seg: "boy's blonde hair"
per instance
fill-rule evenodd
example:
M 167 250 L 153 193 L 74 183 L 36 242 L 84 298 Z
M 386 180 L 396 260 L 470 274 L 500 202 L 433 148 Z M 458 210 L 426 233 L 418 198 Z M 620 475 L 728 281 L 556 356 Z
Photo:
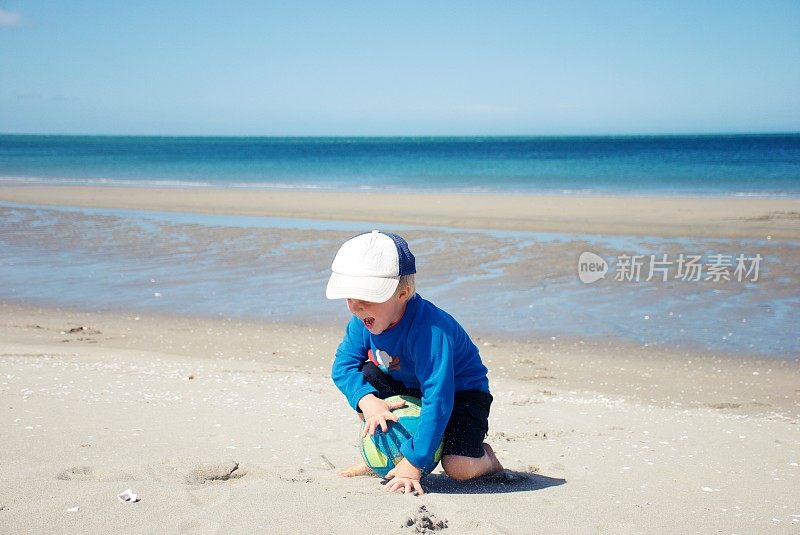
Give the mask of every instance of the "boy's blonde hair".
M 400 276 L 397 288 L 395 292 L 395 295 L 399 294 L 406 286 L 410 288 L 410 293 L 408 297 L 409 300 L 416 295 L 415 280 L 415 274 L 409 274 Z

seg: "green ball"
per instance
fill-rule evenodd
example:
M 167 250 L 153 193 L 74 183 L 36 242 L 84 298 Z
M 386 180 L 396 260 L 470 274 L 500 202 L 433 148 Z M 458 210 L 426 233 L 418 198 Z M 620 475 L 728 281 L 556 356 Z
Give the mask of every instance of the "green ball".
M 361 445 L 361 454 L 367 466 L 382 478 L 398 464 L 403 457 L 400 451 L 401 446 L 415 434 L 419 424 L 421 409 L 421 402 L 419 398 L 408 396 L 393 396 L 384 400 L 390 403 L 401 400 L 405 400 L 407 405 L 391 411 L 400 418 L 397 422 L 387 421 L 388 430 L 384 433 L 379 426 L 373 436 L 367 435 L 362 438 Z M 441 460 L 443 445 L 443 440 L 436 451 L 433 458 L 429 464 L 421 468 L 423 477 L 433 471 Z

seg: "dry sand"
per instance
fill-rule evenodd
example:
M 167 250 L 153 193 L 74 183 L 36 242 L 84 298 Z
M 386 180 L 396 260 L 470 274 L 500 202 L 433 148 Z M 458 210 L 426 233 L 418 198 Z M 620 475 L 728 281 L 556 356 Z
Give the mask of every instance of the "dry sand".
M 714 358 L 608 344 L 587 345 L 577 342 L 476 340 L 490 369 L 494 401 L 489 439 L 508 470 L 504 477 L 459 485 L 436 472 L 424 481 L 428 493 L 421 497 L 386 493 L 377 478 L 340 479 L 334 470 L 356 460 L 356 420 L 328 376 L 340 330 L 211 319 L 47 309 L 0 303 L 0 453 L 0 525 L 3 532 L 92 533 L 407 533 L 440 531 L 444 533 L 794 533 L 800 528 L 800 368 L 796 362 Z M 139 503 L 121 503 L 116 495 L 129 488 L 141 496 Z
M 696 236 L 742 238 L 800 238 L 800 200 L 775 198 L 572 196 L 418 194 L 403 192 L 302 192 L 273 190 L 265 191 L 220 189 L 162 189 L 73 186 L 4 186 L 0 190 L 0 200 L 23 203 L 207 213 L 298 217 L 324 220 L 333 219 L 385 224 L 403 224 L 554 232 L 640 235 L 674 237 Z

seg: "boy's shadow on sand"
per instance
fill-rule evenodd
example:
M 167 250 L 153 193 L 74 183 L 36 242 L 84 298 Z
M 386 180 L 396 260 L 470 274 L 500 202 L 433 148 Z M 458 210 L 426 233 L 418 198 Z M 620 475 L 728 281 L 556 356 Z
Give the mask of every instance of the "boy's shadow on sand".
M 539 474 L 516 471 L 506 469 L 499 474 L 480 478 L 473 480 L 461 482 L 452 479 L 443 474 L 431 474 L 424 478 L 423 485 L 426 492 L 446 494 L 483 494 L 506 493 L 539 490 L 554 486 L 558 486 L 566 483 L 566 479 L 553 478 Z

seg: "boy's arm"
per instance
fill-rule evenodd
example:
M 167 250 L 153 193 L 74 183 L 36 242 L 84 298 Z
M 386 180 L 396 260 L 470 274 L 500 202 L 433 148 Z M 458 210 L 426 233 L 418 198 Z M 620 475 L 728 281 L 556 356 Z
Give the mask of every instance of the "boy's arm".
M 347 324 L 345 335 L 337 350 L 332 367 L 331 377 L 337 387 L 346 397 L 349 405 L 355 410 L 360 412 L 358 403 L 365 395 L 377 393 L 377 390 L 364 379 L 362 372 L 368 349 L 362 323 L 354 316 Z
M 449 339 L 441 329 L 432 327 L 428 336 L 422 336 L 414 342 L 415 360 L 415 371 L 421 386 L 422 396 L 422 407 L 419 424 L 416 433 L 401 446 L 401 454 L 417 468 L 422 468 L 431 461 L 440 443 L 452 411 L 454 400 L 454 376 L 452 348 Z

